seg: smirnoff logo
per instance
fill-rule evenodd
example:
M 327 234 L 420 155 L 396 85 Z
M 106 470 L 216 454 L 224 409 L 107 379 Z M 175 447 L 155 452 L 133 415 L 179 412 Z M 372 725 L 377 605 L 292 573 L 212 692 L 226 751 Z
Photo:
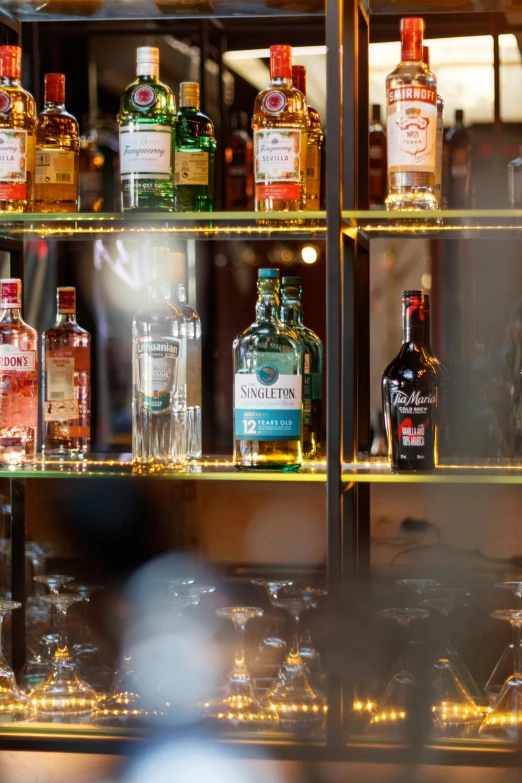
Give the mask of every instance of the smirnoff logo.
M 434 404 L 436 401 L 436 395 L 423 395 L 421 391 L 417 390 L 408 395 L 400 390 L 396 392 L 394 403 L 399 405 L 418 406 L 423 405 Z
M 410 86 L 406 87 L 400 87 L 388 90 L 388 104 L 391 105 L 398 102 L 417 101 L 436 105 L 437 98 L 436 91 L 433 89 L 428 87 L 414 86 Z

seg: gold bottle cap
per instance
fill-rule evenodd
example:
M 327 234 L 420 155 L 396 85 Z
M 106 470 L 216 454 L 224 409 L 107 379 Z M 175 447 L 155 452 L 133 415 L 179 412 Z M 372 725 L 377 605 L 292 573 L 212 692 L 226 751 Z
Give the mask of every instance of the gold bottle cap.
M 180 107 L 191 107 L 199 109 L 200 105 L 200 87 L 198 83 L 194 82 L 182 82 L 180 85 Z

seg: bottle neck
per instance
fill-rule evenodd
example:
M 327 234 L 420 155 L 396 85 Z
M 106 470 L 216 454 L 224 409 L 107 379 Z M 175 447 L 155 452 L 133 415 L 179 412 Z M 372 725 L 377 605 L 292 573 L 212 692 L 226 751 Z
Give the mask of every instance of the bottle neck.
M 279 320 L 280 298 L 274 289 L 270 291 L 261 291 L 258 296 L 256 307 L 256 322 L 269 321 L 275 321 Z
M 73 326 L 77 325 L 76 313 L 57 313 L 55 327 L 60 327 Z
M 23 321 L 22 314 L 22 310 L 19 308 L 9 308 L 2 311 L 1 321 L 4 323 L 19 323 Z
M 65 111 L 65 104 L 64 102 L 60 102 L 48 100 L 46 99 L 44 103 L 44 110 L 55 109 L 62 110 L 60 111 Z
M 426 311 L 424 301 L 416 297 L 412 297 L 403 303 L 403 322 L 402 339 L 403 345 L 413 345 L 416 347 L 427 347 L 425 342 L 426 326 Z
M 423 35 L 422 31 L 407 30 L 401 34 L 401 62 L 416 61 L 423 61 Z
M 174 295 L 176 301 L 182 304 L 186 304 L 186 292 L 184 279 L 175 279 L 172 281 L 171 290 L 173 291 Z
M 6 76 L 2 76 L 0 79 L 0 86 L 15 87 L 21 88 L 21 81 L 20 77 Z
M 170 282 L 156 280 L 151 282 L 149 289 L 149 293 L 150 299 L 169 301 L 173 300 L 172 299 L 172 288 Z
M 281 320 L 286 324 L 290 326 L 300 326 L 303 322 L 303 307 L 301 302 L 297 299 L 291 299 L 283 298 L 281 309 Z
M 278 75 L 270 78 L 269 87 L 292 87 L 292 80 L 291 76 L 282 76 Z
M 159 73 L 140 73 L 138 70 L 137 74 L 137 78 L 142 81 L 157 83 L 158 83 L 159 79 Z

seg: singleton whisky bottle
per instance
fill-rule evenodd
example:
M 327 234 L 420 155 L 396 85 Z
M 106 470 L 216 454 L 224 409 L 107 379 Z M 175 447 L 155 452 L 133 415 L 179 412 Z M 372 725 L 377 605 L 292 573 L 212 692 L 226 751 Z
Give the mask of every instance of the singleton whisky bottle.
M 133 392 L 132 451 L 134 463 L 138 465 L 183 465 L 186 460 L 185 414 L 186 410 L 186 334 L 185 317 L 181 311 L 172 301 L 172 266 L 169 249 L 157 248 L 153 252 L 151 280 L 148 305 L 133 318 Z
M 279 270 L 271 269 L 259 269 L 256 322 L 239 334 L 233 343 L 234 365 L 234 462 L 236 467 L 246 469 L 268 469 L 286 471 L 299 469 L 302 459 L 302 381 L 304 349 L 298 334 L 280 321 Z
M 433 359 L 430 346 L 426 342 L 425 311 L 425 296 L 423 291 L 417 290 L 403 291 L 402 301 L 403 319 L 403 342 L 400 352 L 385 371 L 382 380 L 383 405 L 389 456 L 392 468 L 396 470 L 431 470 L 437 465 L 441 397 L 444 380 Z
M 319 337 L 310 329 L 303 325 L 302 286 L 300 277 L 283 276 L 282 281 L 281 292 L 282 296 L 281 313 L 281 321 L 297 333 L 304 347 L 303 380 L 303 457 L 309 459 L 315 459 L 320 456 L 322 444 L 322 396 L 323 374 L 323 344 Z
M 307 138 L 310 122 L 306 101 L 303 93 L 292 86 L 291 46 L 278 45 L 270 47 L 270 82 L 268 88 L 260 92 L 256 98 L 252 120 L 254 135 L 255 210 L 263 212 L 272 211 L 293 211 L 306 210 L 306 180 Z
M 173 168 L 176 115 L 175 99 L 171 89 L 159 81 L 159 49 L 155 47 L 138 47 L 137 52 L 137 79 L 123 92 L 118 120 L 120 127 L 120 159 L 122 207 L 123 211 L 160 210 L 171 211 L 173 206 Z
M 310 122 L 310 126 L 308 130 L 307 145 L 306 174 L 306 208 L 310 211 L 320 210 L 321 196 L 321 152 L 324 139 L 319 112 L 307 103 Z M 292 69 L 292 86 L 302 92 L 306 100 L 306 66 L 294 65 Z
M 443 165 L 444 122 L 444 99 L 437 93 L 437 111 L 436 134 L 436 166 L 434 191 L 438 204 L 439 209 L 442 208 L 442 187 Z M 423 45 L 423 62 L 430 70 L 430 50 L 428 46 Z
M 225 149 L 225 209 L 230 210 L 252 210 L 254 206 L 253 163 L 253 144 L 252 139 L 248 133 L 248 114 L 243 111 L 231 113 L 231 134 Z
M 80 146 L 78 122 L 65 110 L 65 76 L 61 74 L 45 74 L 44 108 L 38 116 L 36 147 L 35 205 L 36 212 L 76 212 L 78 208 L 78 198 L 79 152 Z
M 174 211 L 212 211 L 214 195 L 214 173 L 216 144 L 213 122 L 199 111 L 200 105 L 199 84 L 192 82 L 183 82 L 180 86 L 180 109 L 177 116 L 177 127 L 175 152 Z
M 369 129 L 369 197 L 370 207 L 376 207 L 383 206 L 387 195 L 387 148 L 386 135 L 381 122 L 381 106 L 375 103 L 372 107 L 372 120 Z
M 74 287 L 58 287 L 57 292 L 57 313 L 55 326 L 42 334 L 43 375 L 43 413 L 42 417 L 44 431 L 42 453 L 49 458 L 82 459 L 88 454 L 90 446 L 91 392 L 91 377 L 90 364 L 91 338 L 89 333 L 78 325 L 76 318 L 76 291 Z
M 388 193 L 386 204 L 387 209 L 402 209 L 406 210 L 437 209 L 438 203 L 435 195 L 436 163 L 437 89 L 436 77 L 423 62 L 423 45 L 424 21 L 419 18 L 403 18 L 401 22 L 401 62 L 386 80 L 387 108 L 387 137 Z
M 18 213 L 34 211 L 34 185 L 36 158 L 36 129 L 37 123 L 35 102 L 32 96 L 21 87 L 21 49 L 16 46 L 0 46 L 0 212 L 13 212 Z
M 455 125 L 447 131 L 445 138 L 447 150 L 447 188 L 448 206 L 452 209 L 465 209 L 471 207 L 471 138 L 469 132 L 465 126 L 462 109 L 457 109 L 455 113 Z

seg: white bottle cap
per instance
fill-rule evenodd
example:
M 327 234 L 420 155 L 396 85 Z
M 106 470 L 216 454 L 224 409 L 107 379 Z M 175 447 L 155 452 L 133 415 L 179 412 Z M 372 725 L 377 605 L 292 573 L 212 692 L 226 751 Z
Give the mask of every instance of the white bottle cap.
M 159 77 L 159 49 L 156 47 L 149 47 L 146 46 L 137 48 L 137 76 L 150 76 Z

